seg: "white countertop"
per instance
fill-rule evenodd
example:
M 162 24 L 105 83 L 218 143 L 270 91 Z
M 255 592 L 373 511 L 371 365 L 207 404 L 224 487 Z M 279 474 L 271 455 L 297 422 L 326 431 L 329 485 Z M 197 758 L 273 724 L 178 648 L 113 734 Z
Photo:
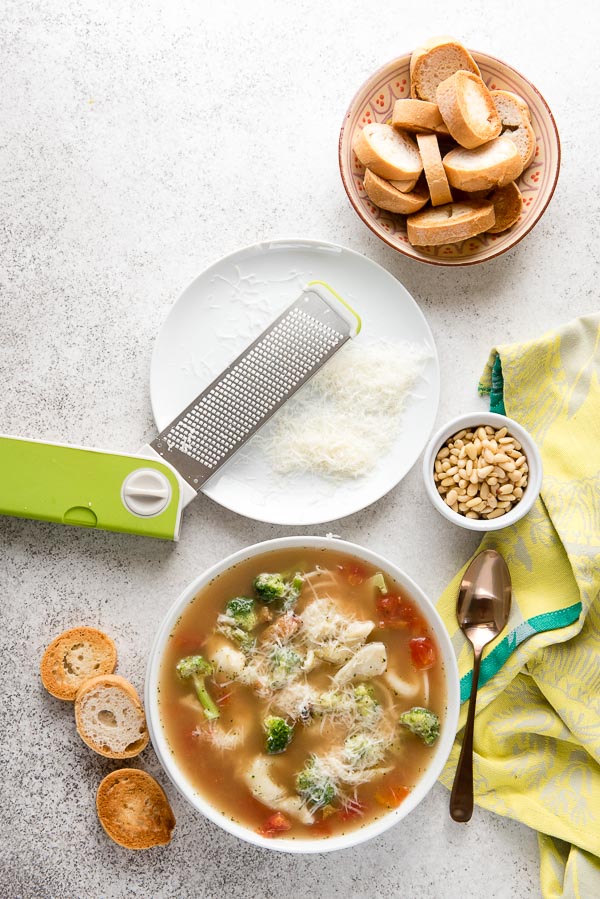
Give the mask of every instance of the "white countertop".
M 437 343 L 442 369 L 441 421 L 481 404 L 475 386 L 492 344 L 528 338 L 597 307 L 598 169 L 592 157 L 600 143 L 598 119 L 597 7 L 588 0 L 568 7 L 558 2 L 458 4 L 298 0 L 294 3 L 179 0 L 140 3 L 32 0 L 7 5 L 0 34 L 0 171 L 1 187 L 0 326 L 1 432 L 132 452 L 153 434 L 148 385 L 150 357 L 157 330 L 178 294 L 207 264 L 238 247 L 270 237 L 308 237 L 338 242 L 375 259 L 406 285 L 426 315 Z M 190 809 L 169 784 L 150 748 L 138 761 L 164 784 L 179 822 L 169 848 L 133 854 L 109 842 L 97 821 L 93 802 L 98 782 L 115 764 L 92 754 L 76 735 L 70 707 L 45 695 L 36 670 L 44 647 L 59 631 L 83 622 L 110 632 L 119 648 L 119 671 L 142 689 L 149 644 L 165 611 L 187 582 L 209 564 L 249 543 L 292 531 L 243 519 L 201 496 L 186 512 L 181 542 L 174 545 L 138 538 L 5 518 L 0 520 L 0 576 L 3 610 L 0 711 L 2 775 L 0 878 L 4 897 L 144 896 L 327 897 L 539 896 L 536 835 L 521 825 L 477 809 L 469 826 L 453 824 L 448 815 L 448 793 L 439 785 L 405 822 L 365 846 L 337 854 L 301 858 L 260 851 L 229 837 Z M 563 166 L 555 197 L 536 229 L 512 251 L 488 264 L 461 269 L 440 268 L 408 261 L 380 242 L 355 216 L 344 193 L 337 167 L 337 134 L 355 88 L 377 67 L 434 33 L 453 33 L 469 46 L 508 60 L 536 84 L 553 110 L 562 139 Z M 427 504 L 416 466 L 400 485 L 377 504 L 341 522 L 296 533 L 333 531 L 391 557 L 435 597 L 477 544 L 477 537 L 449 525 Z

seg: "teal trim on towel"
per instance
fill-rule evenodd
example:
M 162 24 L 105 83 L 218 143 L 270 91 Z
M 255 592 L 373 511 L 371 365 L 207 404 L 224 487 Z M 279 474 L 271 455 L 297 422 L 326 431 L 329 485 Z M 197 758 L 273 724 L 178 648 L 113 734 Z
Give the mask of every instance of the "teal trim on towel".
M 481 663 L 479 682 L 479 688 L 489 681 L 500 669 L 512 653 L 522 642 L 535 634 L 564 627 L 574 623 L 580 616 L 582 609 L 582 603 L 577 603 L 564 609 L 541 614 L 521 623 L 503 639 Z M 472 675 L 472 669 L 462 677 L 460 683 L 460 695 L 461 703 L 468 699 L 471 693 Z

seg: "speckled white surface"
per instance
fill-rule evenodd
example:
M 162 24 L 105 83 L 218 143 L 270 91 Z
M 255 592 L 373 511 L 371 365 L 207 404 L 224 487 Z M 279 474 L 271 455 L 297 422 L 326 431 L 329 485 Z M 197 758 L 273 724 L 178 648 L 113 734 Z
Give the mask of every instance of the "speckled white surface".
M 590 148 L 598 146 L 599 69 L 595 66 L 598 13 L 595 4 L 506 0 L 502 5 L 331 1 L 155 2 L 14 0 L 4 5 L 0 35 L 0 173 L 1 185 L 0 332 L 1 430 L 6 433 L 133 451 L 154 433 L 147 385 L 154 337 L 171 304 L 192 278 L 215 258 L 259 239 L 293 236 L 334 240 L 373 257 L 403 282 L 424 310 L 437 342 L 443 372 L 439 421 L 479 404 L 474 388 L 491 344 L 525 338 L 597 307 L 598 169 L 590 164 Z M 121 672 L 141 689 L 147 653 L 162 613 L 187 582 L 209 563 L 246 544 L 283 533 L 281 529 L 244 520 L 201 497 L 187 511 L 179 545 L 11 519 L 0 520 L 0 572 L 3 612 L 0 659 L 2 800 L 0 804 L 0 895 L 4 897 L 281 897 L 285 896 L 538 897 L 539 883 L 535 835 L 520 825 L 477 810 L 469 826 L 454 825 L 447 813 L 447 793 L 440 785 L 405 823 L 361 849 L 308 859 L 274 855 L 244 845 L 194 814 L 166 783 L 150 749 L 136 762 L 159 777 L 170 795 L 179 825 L 169 848 L 134 854 L 111 844 L 97 823 L 93 802 L 98 782 L 115 764 L 92 754 L 75 734 L 71 707 L 45 695 L 36 671 L 43 648 L 56 633 L 77 623 L 97 624 L 116 638 Z M 360 223 L 347 202 L 337 170 L 337 135 L 349 99 L 369 72 L 430 34 L 453 32 L 469 45 L 509 60 L 538 86 L 554 111 L 563 142 L 563 167 L 555 198 L 536 230 L 511 253 L 483 266 L 450 270 L 420 265 L 393 254 Z M 475 537 L 446 523 L 427 505 L 416 467 L 398 488 L 376 505 L 328 529 L 389 555 L 434 597 L 476 544 Z

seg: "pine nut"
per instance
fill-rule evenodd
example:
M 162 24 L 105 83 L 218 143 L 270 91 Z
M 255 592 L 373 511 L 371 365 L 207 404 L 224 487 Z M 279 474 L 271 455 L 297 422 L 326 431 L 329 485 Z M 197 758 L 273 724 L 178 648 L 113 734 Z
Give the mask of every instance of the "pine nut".
M 464 429 L 448 439 L 436 454 L 432 473 L 436 489 L 449 508 L 470 518 L 497 518 L 509 511 L 522 497 L 527 484 L 528 464 L 520 444 L 508 432 L 507 426 L 497 429 L 483 425 L 473 429 Z

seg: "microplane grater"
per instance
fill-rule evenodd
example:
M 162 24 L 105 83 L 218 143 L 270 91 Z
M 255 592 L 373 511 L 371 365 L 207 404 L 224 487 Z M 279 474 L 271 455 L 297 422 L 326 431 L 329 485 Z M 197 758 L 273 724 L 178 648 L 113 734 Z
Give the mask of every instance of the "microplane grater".
M 152 442 L 133 454 L 49 442 L 0 434 L 0 514 L 175 540 L 179 539 L 182 511 L 196 496 L 201 487 L 334 353 L 361 329 L 359 315 L 324 281 L 312 281 L 301 295 Z
M 357 332 L 355 315 L 349 316 L 344 304 L 324 296 L 310 286 L 249 346 L 150 443 L 151 448 L 173 466 L 184 480 L 196 491 L 271 418 L 280 407 L 321 368 L 323 364 Z

